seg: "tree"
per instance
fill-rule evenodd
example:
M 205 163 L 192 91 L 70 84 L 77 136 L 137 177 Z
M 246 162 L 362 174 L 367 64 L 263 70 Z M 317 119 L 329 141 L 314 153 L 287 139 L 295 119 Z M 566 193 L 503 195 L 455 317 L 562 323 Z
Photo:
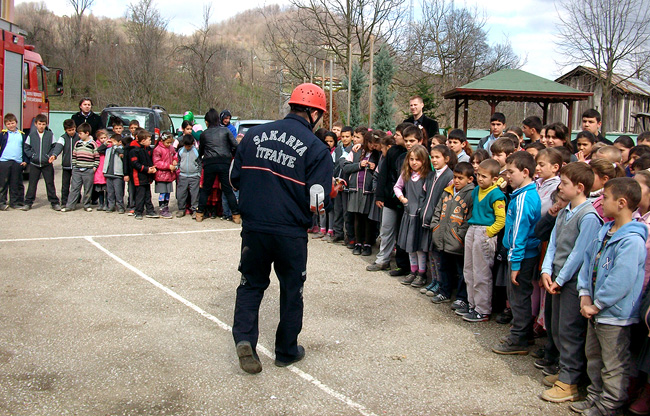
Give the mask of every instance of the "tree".
M 183 56 L 183 67 L 189 74 L 191 81 L 190 88 L 192 92 L 193 104 L 193 108 L 200 111 L 207 110 L 206 106 L 210 101 L 212 91 L 214 91 L 217 65 L 215 63 L 217 57 L 220 50 L 219 46 L 212 42 L 210 38 L 212 32 L 209 21 L 211 14 L 211 5 L 204 6 L 203 13 L 202 26 L 196 30 L 194 34 L 190 36 L 189 42 L 185 42 L 180 46 L 179 50 Z
M 616 85 L 613 81 L 613 75 L 618 70 L 626 70 L 631 74 L 646 66 L 650 59 L 650 27 L 647 23 L 650 19 L 650 4 L 644 0 L 562 0 L 560 4 L 559 19 L 559 37 L 558 46 L 567 58 L 568 63 L 579 64 L 586 63 L 596 69 L 598 85 L 602 88 L 601 100 L 599 109 L 602 117 L 602 131 L 607 131 L 608 105 L 612 92 Z
M 353 66 L 351 76 L 351 83 L 349 87 L 350 93 L 350 120 L 348 120 L 348 124 L 354 127 L 360 126 L 362 122 L 361 107 L 361 102 L 362 96 L 367 86 L 367 80 L 365 75 L 359 64 L 355 63 Z M 347 79 L 344 82 L 344 88 L 348 88 L 347 83 Z
M 127 76 L 126 81 L 130 87 L 130 103 L 151 107 L 159 97 L 159 93 L 165 83 L 166 73 L 168 68 L 167 61 L 168 57 L 167 48 L 167 20 L 163 19 L 159 12 L 154 5 L 153 0 L 139 0 L 137 4 L 131 3 L 128 7 L 127 34 L 129 39 L 127 54 L 127 63 L 124 67 Z
M 393 118 L 395 111 L 393 104 L 395 93 L 391 91 L 391 87 L 394 75 L 396 71 L 393 60 L 385 44 L 380 49 L 375 59 L 374 66 L 374 79 L 376 86 L 374 98 L 375 111 L 373 117 L 374 123 L 374 127 L 387 131 L 394 127 L 394 123 Z

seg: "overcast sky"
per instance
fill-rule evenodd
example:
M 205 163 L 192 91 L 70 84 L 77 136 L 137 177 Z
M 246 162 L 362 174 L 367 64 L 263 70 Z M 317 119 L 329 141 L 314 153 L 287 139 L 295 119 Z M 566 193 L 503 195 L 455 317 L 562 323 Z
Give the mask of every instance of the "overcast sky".
M 562 73 L 562 68 L 558 64 L 564 59 L 555 50 L 557 14 L 553 0 L 492 0 L 488 2 L 477 0 L 456 0 L 456 6 L 477 6 L 487 17 L 487 28 L 491 42 L 503 42 L 508 39 L 516 53 L 528 60 L 523 70 L 551 79 L 559 77 Z M 210 0 L 184 0 L 182 9 L 178 5 L 178 0 L 155 0 L 155 4 L 165 18 L 169 19 L 169 29 L 177 33 L 188 34 L 193 32 L 200 23 L 203 7 Z M 240 0 L 227 3 L 227 7 L 222 6 L 226 1 L 213 2 L 213 21 L 217 22 L 231 17 L 244 10 L 271 4 L 287 4 L 289 0 Z M 117 17 L 125 15 L 129 0 L 95 0 L 91 10 L 94 15 L 100 16 Z M 47 7 L 59 15 L 69 14 L 72 10 L 68 0 L 46 0 Z M 26 2 L 26 0 L 15 0 L 16 5 Z M 414 0 L 417 9 L 419 0 Z

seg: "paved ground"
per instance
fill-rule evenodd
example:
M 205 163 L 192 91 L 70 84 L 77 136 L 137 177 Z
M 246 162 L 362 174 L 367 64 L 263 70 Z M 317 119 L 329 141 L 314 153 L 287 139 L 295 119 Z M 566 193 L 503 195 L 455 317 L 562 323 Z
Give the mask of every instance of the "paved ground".
M 188 219 L 136 221 L 125 215 L 77 211 L 69 213 L 53 212 L 44 198 L 43 182 L 33 211 L 0 211 L 0 415 L 283 415 L 569 415 L 568 406 L 544 403 L 537 396 L 542 392 L 541 373 L 532 366 L 532 357 L 506 357 L 493 354 L 489 349 L 507 329 L 492 322 L 485 324 L 464 323 L 445 306 L 433 305 L 415 290 L 403 287 L 386 274 L 365 272 L 368 259 L 354 256 L 344 247 L 311 240 L 305 298 L 305 319 L 300 341 L 306 348 L 307 358 L 293 367 L 275 368 L 270 356 L 278 317 L 278 284 L 274 280 L 262 305 L 260 346 L 264 371 L 254 377 L 239 370 L 230 331 L 239 257 L 239 229 L 232 223 L 214 219 L 198 223 Z

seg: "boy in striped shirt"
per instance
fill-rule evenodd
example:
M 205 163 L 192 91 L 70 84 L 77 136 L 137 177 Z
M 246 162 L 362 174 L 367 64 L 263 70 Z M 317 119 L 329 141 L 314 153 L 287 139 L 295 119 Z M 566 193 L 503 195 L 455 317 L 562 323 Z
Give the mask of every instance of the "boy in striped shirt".
M 99 165 L 100 156 L 97 150 L 97 146 L 91 136 L 91 126 L 87 123 L 83 123 L 78 126 L 77 131 L 80 140 L 74 144 L 72 155 L 72 166 L 71 189 L 67 205 L 62 211 L 73 211 L 81 196 L 81 189 L 83 185 L 84 191 L 82 201 L 85 211 L 89 212 L 93 210 L 90 206 L 94 179 L 94 174 Z

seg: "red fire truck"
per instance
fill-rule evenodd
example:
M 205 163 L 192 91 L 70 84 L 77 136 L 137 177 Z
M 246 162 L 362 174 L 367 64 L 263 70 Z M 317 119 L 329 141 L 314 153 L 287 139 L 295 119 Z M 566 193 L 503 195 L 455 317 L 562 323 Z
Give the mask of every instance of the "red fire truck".
M 28 132 L 36 115 L 40 113 L 49 116 L 48 79 L 48 73 L 52 71 L 45 66 L 40 55 L 34 51 L 34 47 L 30 45 L 25 45 L 24 31 L 12 23 L 0 18 L 0 30 L 2 46 L 0 61 L 0 114 L 13 113 L 18 119 L 18 125 L 23 131 Z M 52 83 L 55 90 L 50 96 L 61 95 L 63 91 L 63 71 L 59 69 L 52 69 L 55 73 L 55 78 Z

